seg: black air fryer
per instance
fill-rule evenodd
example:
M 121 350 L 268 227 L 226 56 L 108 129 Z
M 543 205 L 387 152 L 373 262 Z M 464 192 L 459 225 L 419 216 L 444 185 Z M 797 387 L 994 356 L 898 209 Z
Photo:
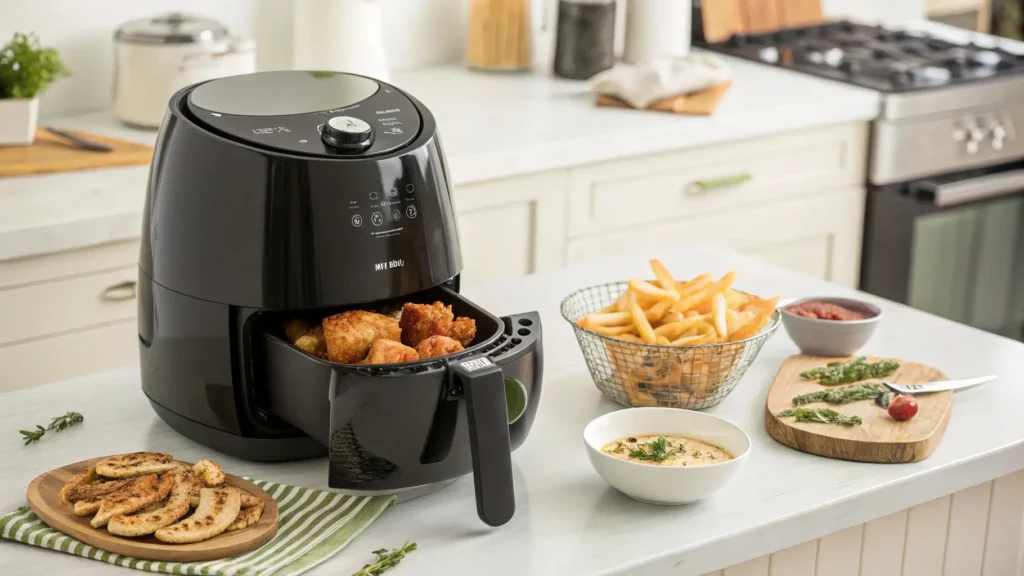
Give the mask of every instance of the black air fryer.
M 532 424 L 540 397 L 542 368 L 541 325 L 536 312 L 498 318 L 459 295 L 460 254 L 450 183 L 433 116 L 420 102 L 393 86 L 361 76 L 330 72 L 281 71 L 228 77 L 185 88 L 172 97 L 155 149 L 145 209 L 139 280 L 139 332 L 143 389 L 158 415 L 178 432 L 222 452 L 251 460 L 278 461 L 329 455 L 329 486 L 353 493 L 421 492 L 473 472 L 479 516 L 490 525 L 504 524 L 515 512 L 510 452 L 522 444 Z M 430 303 L 439 300 L 477 322 L 477 336 L 462 353 L 403 364 L 363 366 L 331 363 L 294 348 L 284 336 L 282 324 L 298 315 L 324 316 L 351 309 L 383 309 L 406 302 Z

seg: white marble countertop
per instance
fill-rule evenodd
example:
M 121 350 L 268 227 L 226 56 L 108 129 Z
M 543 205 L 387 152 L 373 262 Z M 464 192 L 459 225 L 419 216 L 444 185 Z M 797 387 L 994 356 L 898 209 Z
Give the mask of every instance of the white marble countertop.
M 713 117 L 700 117 L 595 108 L 586 83 L 528 74 L 489 74 L 472 72 L 459 65 L 399 74 L 394 83 L 423 101 L 436 115 L 455 185 L 680 149 L 834 123 L 866 121 L 878 115 L 879 95 L 871 91 L 745 61 L 729 59 L 736 78 Z M 0 179 L 0 261 L 139 237 L 148 166 L 135 166 Z M 50 119 L 45 124 L 107 134 L 148 143 L 155 141 L 156 131 L 133 130 L 117 123 L 107 112 L 77 117 Z
M 609 488 L 589 465 L 580 434 L 588 420 L 619 407 L 602 397 L 592 383 L 570 329 L 557 313 L 562 296 L 581 286 L 648 274 L 646 255 L 465 290 L 474 301 L 499 314 L 538 309 L 544 327 L 545 371 L 541 404 L 531 435 L 513 457 L 518 512 L 509 524 L 496 529 L 486 528 L 476 517 L 472 480 L 464 477 L 445 489 L 390 509 L 348 548 L 310 574 L 325 575 L 352 574 L 369 559 L 371 550 L 414 541 L 421 547 L 404 561 L 395 574 L 547 576 L 701 574 L 810 540 L 1024 468 L 1024 421 L 1018 414 L 1024 403 L 1024 345 L 862 294 L 882 307 L 886 315 L 865 353 L 911 359 L 941 368 L 952 378 L 998 373 L 997 382 L 957 393 L 952 418 L 942 443 L 929 459 L 914 464 L 882 465 L 832 460 L 797 452 L 774 442 L 764 430 L 762 415 L 767 390 L 781 362 L 797 350 L 782 328 L 770 339 L 736 390 L 710 412 L 739 424 L 752 436 L 751 457 L 735 479 L 715 496 L 694 505 L 663 507 L 637 503 Z M 0 395 L 0 514 L 24 504 L 25 486 L 40 472 L 87 457 L 136 450 L 168 451 L 185 460 L 212 455 L 210 451 L 174 433 L 152 412 L 140 390 L 138 370 L 134 367 L 116 372 Z M 853 292 L 716 248 L 682 247 L 658 255 L 678 277 L 739 269 L 738 288 L 765 295 L 849 295 Z M 0 540 L 0 559 L 18 574 L 48 576 L 55 574 L 127 574 L 117 567 Z M 325 487 L 325 460 L 275 464 L 252 463 L 212 454 L 234 473 L 309 486 Z M 71 409 L 85 413 L 86 423 L 33 446 L 22 446 L 17 431 Z

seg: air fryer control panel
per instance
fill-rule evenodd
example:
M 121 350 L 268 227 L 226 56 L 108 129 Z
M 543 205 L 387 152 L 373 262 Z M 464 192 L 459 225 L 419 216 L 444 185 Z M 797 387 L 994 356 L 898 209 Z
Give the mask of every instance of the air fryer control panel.
M 281 71 L 223 78 L 200 84 L 189 94 L 186 106 L 196 120 L 227 137 L 261 147 L 303 155 L 337 158 L 363 158 L 396 150 L 412 141 L 421 129 L 421 118 L 414 104 L 400 91 L 389 85 L 365 77 L 333 72 Z

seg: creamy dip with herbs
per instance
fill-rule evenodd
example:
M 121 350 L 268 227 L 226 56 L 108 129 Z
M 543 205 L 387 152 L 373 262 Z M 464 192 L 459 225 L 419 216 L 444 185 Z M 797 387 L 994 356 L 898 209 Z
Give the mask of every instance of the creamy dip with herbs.
M 602 448 L 603 452 L 614 457 L 634 462 L 659 466 L 697 466 L 713 464 L 733 459 L 732 455 L 719 447 L 703 441 L 680 436 L 640 435 L 623 438 L 609 443 Z

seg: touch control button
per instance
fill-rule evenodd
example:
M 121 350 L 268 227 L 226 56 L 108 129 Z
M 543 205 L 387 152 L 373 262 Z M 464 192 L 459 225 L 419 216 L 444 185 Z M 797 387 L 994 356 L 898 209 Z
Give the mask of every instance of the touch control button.
M 392 217 L 395 222 L 399 221 L 401 218 L 401 214 L 400 210 L 396 209 L 394 209 L 392 213 Z
M 416 218 L 418 213 L 416 207 L 412 205 L 410 205 L 406 207 L 406 215 L 411 219 Z
M 343 151 L 360 151 L 368 147 L 372 142 L 373 131 L 370 125 L 361 119 L 348 116 L 337 116 L 331 118 L 325 123 L 321 133 L 322 140 L 328 145 Z
M 358 214 L 357 214 L 352 217 L 351 221 L 353 226 L 356 227 L 360 227 L 362 223 L 362 217 Z
M 371 216 L 371 221 L 374 226 L 380 226 L 383 222 L 383 215 L 379 212 L 374 212 Z
M 406 184 L 405 188 L 407 193 L 413 193 L 415 189 L 413 184 Z

